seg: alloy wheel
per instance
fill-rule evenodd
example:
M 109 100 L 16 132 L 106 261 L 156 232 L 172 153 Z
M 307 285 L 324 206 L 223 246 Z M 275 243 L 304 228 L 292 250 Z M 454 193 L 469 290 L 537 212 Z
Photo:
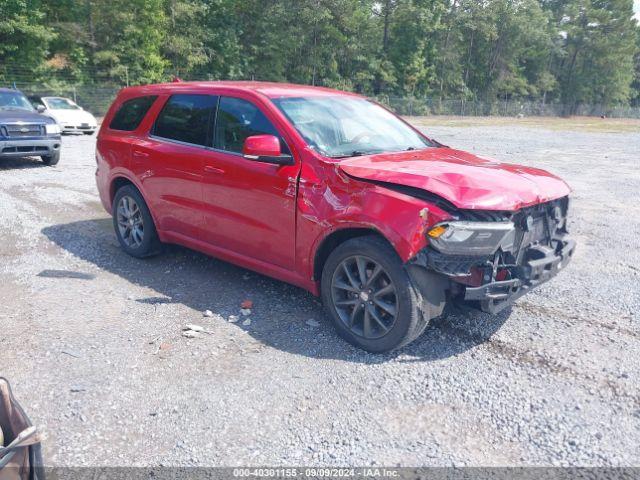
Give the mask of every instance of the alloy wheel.
M 368 257 L 360 255 L 346 257 L 338 266 L 333 274 L 331 287 L 334 306 L 343 324 L 354 334 L 367 339 L 379 338 L 387 334 L 395 323 L 398 312 L 398 297 L 395 285 L 388 274 L 380 264 Z
M 136 201 L 131 196 L 125 195 L 119 199 L 116 212 L 118 229 L 121 237 L 126 245 L 131 248 L 136 248 L 143 244 L 144 238 L 144 225 L 142 213 Z

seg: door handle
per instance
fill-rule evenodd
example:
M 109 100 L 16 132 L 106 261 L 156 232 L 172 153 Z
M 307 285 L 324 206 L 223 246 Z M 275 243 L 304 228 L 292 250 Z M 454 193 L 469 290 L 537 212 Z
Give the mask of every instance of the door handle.
M 225 172 L 225 170 L 223 169 L 208 165 L 207 164 L 204 168 L 205 172 L 209 173 L 218 174 L 224 174 Z
M 147 158 L 149 157 L 149 153 L 137 150 L 134 150 L 133 152 L 133 156 L 137 158 Z

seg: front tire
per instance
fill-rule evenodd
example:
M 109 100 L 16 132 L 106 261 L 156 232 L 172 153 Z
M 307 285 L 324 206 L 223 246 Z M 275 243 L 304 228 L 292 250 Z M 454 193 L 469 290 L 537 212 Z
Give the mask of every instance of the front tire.
M 59 163 L 61 153 L 60 150 L 55 150 L 57 151 L 53 151 L 51 155 L 44 156 L 40 156 L 44 164 L 48 166 L 53 166 Z
M 112 212 L 114 229 L 119 242 L 124 251 L 135 258 L 144 258 L 158 253 L 160 249 L 160 241 L 151 215 L 147 205 L 139 191 L 132 185 L 125 185 L 116 192 L 113 203 Z
M 376 236 L 366 236 L 349 240 L 339 246 L 332 252 L 324 265 L 321 282 L 322 300 L 333 322 L 338 334 L 350 343 L 369 352 L 378 353 L 385 352 L 399 348 L 411 342 L 424 331 L 427 322 L 424 318 L 420 306 L 420 298 L 395 250 L 384 240 Z

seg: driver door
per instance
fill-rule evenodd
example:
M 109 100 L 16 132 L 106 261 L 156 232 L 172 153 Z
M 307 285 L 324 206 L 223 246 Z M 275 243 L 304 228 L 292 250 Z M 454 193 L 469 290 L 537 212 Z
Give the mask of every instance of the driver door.
M 262 134 L 274 135 L 283 138 L 265 112 L 249 99 L 231 96 L 220 96 L 213 136 L 213 149 L 205 160 L 202 185 L 206 228 L 206 240 L 212 244 L 242 255 L 289 270 L 295 270 L 295 235 L 296 183 L 300 168 L 299 159 L 294 165 L 286 166 L 263 163 L 244 158 L 241 151 L 246 137 Z M 281 140 L 283 152 L 291 153 L 285 142 Z

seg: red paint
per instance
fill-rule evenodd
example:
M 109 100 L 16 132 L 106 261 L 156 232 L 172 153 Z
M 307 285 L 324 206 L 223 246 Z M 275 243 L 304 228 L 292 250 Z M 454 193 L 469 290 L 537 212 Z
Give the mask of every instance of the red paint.
M 281 149 L 279 139 L 272 135 L 257 135 L 246 138 L 243 148 L 243 154 L 251 156 L 273 156 L 278 157 L 281 153 Z
M 98 138 L 96 180 L 103 205 L 110 213 L 115 181 L 126 179 L 138 187 L 150 208 L 161 240 L 183 245 L 300 286 L 318 294 L 318 285 L 313 273 L 317 250 L 329 235 L 341 229 L 363 228 L 378 232 L 392 244 L 403 261 L 407 261 L 426 245 L 425 231 L 431 226 L 450 217 L 448 213 L 433 204 L 370 182 L 375 181 L 405 185 L 426 190 L 464 209 L 511 210 L 566 195 L 570 190 L 563 181 L 545 171 L 482 159 L 471 154 L 443 147 L 408 152 L 374 155 L 341 160 L 329 159 L 312 150 L 269 99 L 274 97 L 297 96 L 354 95 L 324 88 L 255 82 L 184 82 L 123 89 L 104 119 Z M 274 125 L 291 150 L 295 164 L 284 166 L 258 162 L 239 154 L 169 142 L 155 138 L 150 134 L 155 118 L 170 95 L 177 93 L 209 94 L 241 98 L 253 102 Z M 134 132 L 113 131 L 108 127 L 121 102 L 143 95 L 158 95 L 157 100 Z M 244 154 L 278 156 L 281 148 L 267 135 L 259 135 L 245 143 Z
M 523 207 L 566 196 L 570 191 L 566 183 L 557 177 L 543 170 L 518 165 L 506 164 L 482 158 L 469 153 L 448 148 L 435 148 L 430 150 L 403 152 L 353 158 L 340 162 L 340 168 L 350 175 L 361 178 L 417 187 L 438 195 L 453 203 L 457 208 L 514 211 Z

